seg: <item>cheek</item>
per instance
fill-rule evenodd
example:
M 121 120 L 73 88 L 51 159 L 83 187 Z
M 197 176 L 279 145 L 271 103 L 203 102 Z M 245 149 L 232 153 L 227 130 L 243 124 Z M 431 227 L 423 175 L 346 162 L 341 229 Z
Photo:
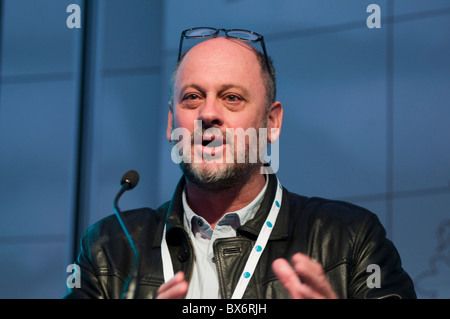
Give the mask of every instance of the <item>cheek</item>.
M 248 120 L 243 120 L 242 118 L 235 122 L 234 128 L 242 128 L 244 131 L 250 129 L 254 129 L 258 130 L 261 126 L 263 123 L 263 117 L 258 114 L 256 114 L 246 119 Z
M 260 122 L 260 115 L 254 112 L 244 112 L 240 113 L 231 113 L 225 120 L 225 126 L 228 127 L 236 129 L 241 129 L 245 130 L 249 128 L 256 127 L 258 127 Z
M 177 111 L 173 119 L 174 126 L 178 128 L 185 128 L 191 131 L 193 130 L 195 121 L 197 118 L 193 116 L 192 112 L 187 112 Z

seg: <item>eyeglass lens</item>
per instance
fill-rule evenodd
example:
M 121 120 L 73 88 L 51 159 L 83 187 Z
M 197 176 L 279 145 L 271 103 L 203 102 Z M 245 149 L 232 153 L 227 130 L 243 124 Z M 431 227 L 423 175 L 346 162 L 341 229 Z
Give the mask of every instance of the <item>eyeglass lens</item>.
M 251 41 L 255 41 L 259 39 L 259 36 L 255 34 L 245 31 L 239 30 L 235 30 L 237 31 L 229 31 L 227 32 L 227 36 L 241 39 Z
M 216 29 L 210 28 L 195 28 L 197 29 L 193 29 L 186 31 L 185 35 L 188 37 L 201 37 L 210 36 L 216 33 L 217 31 Z
M 236 38 L 249 41 L 257 41 L 259 38 L 259 36 L 255 34 L 248 31 L 242 30 L 228 30 L 230 31 L 226 31 L 226 36 Z M 206 37 L 215 35 L 218 31 L 217 29 L 211 28 L 197 28 L 189 30 L 185 31 L 185 36 L 188 37 Z

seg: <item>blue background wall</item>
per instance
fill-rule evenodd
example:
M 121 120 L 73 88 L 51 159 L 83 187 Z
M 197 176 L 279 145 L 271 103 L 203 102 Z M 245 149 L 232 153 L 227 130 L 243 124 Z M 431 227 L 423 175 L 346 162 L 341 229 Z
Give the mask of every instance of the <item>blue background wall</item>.
M 319 196 L 347 200 L 368 208 L 377 214 L 402 256 L 404 267 L 415 281 L 418 296 L 422 298 L 450 298 L 450 4 L 448 0 L 345 0 L 281 0 L 277 1 L 227 0 L 208 1 L 156 0 L 0 0 L 0 217 L 0 298 L 60 298 L 66 291 L 67 266 L 72 263 L 81 232 L 101 218 L 112 213 L 112 200 L 118 190 L 120 177 L 128 169 L 137 169 L 142 177 L 139 186 L 121 199 L 121 209 L 145 206 L 156 207 L 169 199 L 180 176 L 180 171 L 170 158 L 170 145 L 165 139 L 169 77 L 175 64 L 180 32 L 188 27 L 201 26 L 250 29 L 264 35 L 269 54 L 273 57 L 278 74 L 278 99 L 283 103 L 285 115 L 280 143 L 280 180 L 289 190 L 308 196 Z M 82 12 L 82 29 L 69 29 L 66 24 L 68 4 L 80 4 Z M 366 26 L 367 6 L 372 3 L 379 4 L 382 14 L 381 29 L 370 29 Z

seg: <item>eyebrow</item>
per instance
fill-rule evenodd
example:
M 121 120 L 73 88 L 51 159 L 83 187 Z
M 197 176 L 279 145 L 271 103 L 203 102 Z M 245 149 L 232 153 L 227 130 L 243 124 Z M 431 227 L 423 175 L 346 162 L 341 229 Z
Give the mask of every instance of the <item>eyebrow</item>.
M 221 92 L 234 88 L 241 90 L 245 95 L 249 95 L 248 89 L 240 85 L 236 84 L 225 84 L 223 85 L 222 85 L 219 91 Z

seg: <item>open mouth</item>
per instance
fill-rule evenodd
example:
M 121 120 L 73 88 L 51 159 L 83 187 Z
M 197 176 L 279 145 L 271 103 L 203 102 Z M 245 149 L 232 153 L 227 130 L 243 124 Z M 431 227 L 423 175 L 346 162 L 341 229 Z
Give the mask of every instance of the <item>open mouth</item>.
M 207 147 L 213 148 L 222 146 L 224 143 L 223 139 L 219 138 L 217 138 L 214 136 L 210 137 L 212 138 L 207 138 L 203 137 L 202 142 L 202 146 Z
M 204 135 L 202 136 L 201 145 L 201 153 L 204 155 L 209 156 L 213 156 L 218 155 L 223 152 L 226 142 L 223 136 L 221 135 Z

